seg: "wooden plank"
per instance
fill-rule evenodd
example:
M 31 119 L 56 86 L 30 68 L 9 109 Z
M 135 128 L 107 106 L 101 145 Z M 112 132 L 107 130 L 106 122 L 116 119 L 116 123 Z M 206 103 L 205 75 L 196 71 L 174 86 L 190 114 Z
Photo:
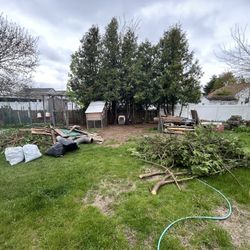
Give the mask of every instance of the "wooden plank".
M 53 144 L 57 143 L 56 142 L 55 132 L 53 128 L 51 130 L 51 135 Z
M 168 127 L 167 130 L 174 131 L 185 131 L 183 132 L 188 131 L 194 131 L 194 129 L 190 128 L 191 129 L 187 128 L 182 128 Z
M 67 137 L 69 136 L 65 134 L 59 129 L 55 128 L 54 131 L 58 134 L 63 137 Z
M 44 132 L 40 131 L 31 131 L 31 134 L 38 135 L 44 135 L 51 136 L 51 133 Z

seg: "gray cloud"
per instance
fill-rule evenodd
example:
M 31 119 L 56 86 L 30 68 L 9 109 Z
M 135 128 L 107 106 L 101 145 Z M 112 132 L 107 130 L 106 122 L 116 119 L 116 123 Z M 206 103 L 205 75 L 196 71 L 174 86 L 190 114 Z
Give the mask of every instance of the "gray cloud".
M 40 57 L 40 65 L 35 75 L 34 80 L 37 85 L 59 88 L 65 88 L 70 61 L 70 55 L 79 47 L 79 41 L 82 36 L 92 24 L 98 24 L 102 32 L 109 21 L 113 16 L 120 17 L 121 20 L 134 18 L 140 20 L 140 29 L 138 29 L 139 41 L 146 39 L 156 43 L 168 27 L 176 23 L 181 23 L 183 28 L 187 35 L 191 49 L 195 51 L 196 56 L 199 60 L 205 74 L 201 82 L 205 83 L 212 74 L 217 74 L 226 69 L 226 65 L 222 63 L 216 58 L 215 53 L 221 44 L 226 44 L 230 42 L 230 29 L 235 23 L 244 26 L 248 23 L 248 11 L 250 8 L 250 1 L 246 0 L 213 0 L 209 1 L 193 0 L 170 0 L 166 1 L 136 0 L 120 0 L 98 1 L 76 0 L 72 1 L 68 0 L 41 0 L 0 0 L 0 9 L 10 18 L 26 28 L 33 34 L 40 37 L 39 43 Z

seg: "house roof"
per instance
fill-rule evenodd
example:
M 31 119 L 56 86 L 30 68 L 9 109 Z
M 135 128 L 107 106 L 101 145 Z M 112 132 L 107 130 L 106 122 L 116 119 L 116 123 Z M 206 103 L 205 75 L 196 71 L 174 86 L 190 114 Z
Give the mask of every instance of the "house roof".
M 103 110 L 105 106 L 106 102 L 102 101 L 94 101 L 96 102 L 91 102 L 85 112 L 86 113 L 101 113 Z
M 247 88 L 250 88 L 250 84 L 248 83 L 241 83 L 237 84 L 231 84 L 220 88 L 215 90 L 216 91 L 211 92 L 207 97 L 207 99 L 212 100 L 222 100 L 226 101 L 237 100 L 236 94 L 243 90 Z
M 33 99 L 40 99 L 44 96 L 59 96 L 65 98 L 63 99 L 67 99 L 66 92 L 65 90 L 59 90 L 57 91 L 53 88 L 25 88 L 20 91 L 8 95 L 4 95 L 0 96 L 0 98 L 5 99 L 7 98 L 12 99 L 28 99 L 26 100 Z
M 52 88 L 30 88 L 29 91 L 30 91 L 30 95 L 33 96 L 49 95 L 56 94 L 56 91 Z
M 67 94 L 66 90 L 56 90 L 56 94 L 60 96 L 66 96 L 66 92 Z
M 20 93 L 19 91 L 18 96 L 35 97 L 41 98 L 43 96 L 66 96 L 66 91 L 62 90 L 58 90 L 57 92 L 54 88 L 24 88 Z

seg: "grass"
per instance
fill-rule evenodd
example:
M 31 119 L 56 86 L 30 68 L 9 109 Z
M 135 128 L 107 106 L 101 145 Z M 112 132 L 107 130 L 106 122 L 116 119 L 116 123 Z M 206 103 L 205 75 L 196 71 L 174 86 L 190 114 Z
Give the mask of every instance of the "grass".
M 217 207 L 224 205 L 224 201 L 215 193 L 197 181 L 191 181 L 183 186 L 182 193 L 173 185 L 162 188 L 157 196 L 152 196 L 147 190 L 153 186 L 153 181 L 140 181 L 137 176 L 149 167 L 128 154 L 129 143 L 118 148 L 96 145 L 82 145 L 80 149 L 59 158 L 44 157 L 29 163 L 22 163 L 14 167 L 10 167 L 1 154 L 0 163 L 0 249 L 155 249 L 160 235 L 165 226 L 179 217 L 191 215 L 211 215 Z M 234 249 L 233 243 L 228 232 L 221 227 L 217 222 L 208 222 L 188 221 L 174 227 L 162 242 L 162 249 L 215 249 Z M 229 174 L 204 179 L 209 183 L 222 191 L 233 202 L 239 204 L 249 211 L 250 204 L 249 193 L 249 183 L 250 173 L 249 169 L 238 169 L 233 171 L 244 187 L 239 186 Z M 106 213 L 94 206 L 85 202 L 84 198 L 90 194 L 92 202 L 96 195 L 112 197 L 112 202 L 108 205 L 110 213 Z M 227 136 L 240 136 L 246 150 L 250 152 L 250 134 L 234 133 Z

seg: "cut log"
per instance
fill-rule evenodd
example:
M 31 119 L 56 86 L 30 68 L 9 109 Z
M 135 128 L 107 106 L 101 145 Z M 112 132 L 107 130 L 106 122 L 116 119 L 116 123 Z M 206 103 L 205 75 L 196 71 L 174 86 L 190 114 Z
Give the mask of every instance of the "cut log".
M 139 175 L 139 178 L 142 179 L 151 177 L 159 175 L 164 175 L 167 173 L 165 172 L 158 172 L 160 171 L 156 172 L 144 174 Z
M 162 180 L 157 183 L 155 185 L 151 191 L 152 194 L 155 195 L 156 195 L 160 187 L 163 187 L 161 186 L 168 184 L 173 183 L 176 181 L 174 180 Z M 195 178 L 195 176 L 187 178 L 185 178 L 177 180 L 177 183 L 186 181 L 191 180 Z

